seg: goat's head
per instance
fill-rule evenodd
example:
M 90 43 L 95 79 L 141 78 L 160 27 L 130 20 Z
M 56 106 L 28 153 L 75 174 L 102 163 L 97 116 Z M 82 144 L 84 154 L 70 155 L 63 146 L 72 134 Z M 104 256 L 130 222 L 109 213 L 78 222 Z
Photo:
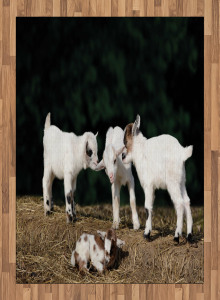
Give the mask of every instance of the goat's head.
M 116 233 L 114 229 L 108 229 L 106 233 L 104 245 L 105 247 L 105 259 L 107 268 L 111 268 L 114 267 L 115 261 L 117 260 L 118 248 L 120 248 L 126 243 L 116 237 Z
M 102 169 L 105 169 L 106 173 L 108 176 L 111 183 L 112 183 L 115 181 L 117 169 L 118 164 L 117 163 L 118 156 L 121 154 L 124 148 L 124 146 L 117 150 L 114 147 L 111 142 L 112 142 L 113 127 L 110 127 L 106 135 L 106 140 L 105 149 L 103 153 L 103 158 L 97 166 L 96 169 L 96 171 L 98 171 Z
M 93 133 L 89 132 L 87 132 L 86 135 L 85 152 L 85 158 L 84 169 L 86 169 L 88 167 L 94 170 L 97 166 L 98 162 L 97 149 L 97 141 L 96 136 L 97 138 L 98 132 L 95 136 Z
M 140 117 L 138 114 L 134 123 L 132 123 L 128 124 L 125 128 L 124 133 L 124 142 L 125 148 L 122 154 L 122 159 L 123 163 L 128 163 L 132 162 L 132 151 L 134 138 L 138 135 L 140 126 Z
M 115 262 L 117 258 L 118 248 L 121 248 L 124 244 L 125 246 L 125 242 L 120 239 L 117 238 L 115 230 L 111 228 L 112 229 L 109 229 L 105 232 L 101 231 L 97 231 L 98 235 L 100 236 L 104 243 L 105 259 L 105 264 L 106 268 L 110 268 L 113 267 Z

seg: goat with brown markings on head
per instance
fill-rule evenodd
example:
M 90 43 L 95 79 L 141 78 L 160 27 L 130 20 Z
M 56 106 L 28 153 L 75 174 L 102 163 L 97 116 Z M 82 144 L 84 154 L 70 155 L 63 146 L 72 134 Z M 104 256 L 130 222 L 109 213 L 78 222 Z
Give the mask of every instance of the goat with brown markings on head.
M 135 122 L 127 125 L 124 132 L 124 143 L 126 148 L 122 154 L 122 160 L 125 164 L 133 162 L 136 168 L 137 174 L 145 194 L 146 224 L 144 235 L 145 238 L 149 239 L 152 228 L 152 220 L 151 222 L 155 188 L 156 189 L 167 189 L 174 204 L 177 215 L 177 223 L 174 240 L 178 242 L 179 238 L 182 234 L 183 219 L 184 211 L 185 211 L 187 222 L 187 229 L 188 241 L 192 241 L 192 218 L 190 206 L 190 200 L 187 194 L 185 183 L 185 162 L 192 154 L 193 146 L 182 147 L 176 138 L 169 135 L 162 135 L 148 139 L 143 136 L 139 129 L 140 127 L 140 116 L 137 115 Z

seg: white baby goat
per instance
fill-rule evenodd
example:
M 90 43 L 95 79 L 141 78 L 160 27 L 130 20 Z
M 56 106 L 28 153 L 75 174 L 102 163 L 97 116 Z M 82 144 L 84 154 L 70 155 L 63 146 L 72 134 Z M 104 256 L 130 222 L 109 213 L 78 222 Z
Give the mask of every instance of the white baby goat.
M 185 162 L 192 154 L 193 147 L 191 146 L 185 148 L 180 145 L 176 138 L 169 135 L 163 135 L 148 139 L 147 140 L 139 130 L 140 124 L 140 116 L 137 114 L 136 122 L 126 125 L 124 137 L 124 143 L 126 147 L 122 155 L 124 164 L 132 162 L 135 165 L 140 182 L 145 194 L 146 224 L 144 235 L 145 238 L 150 238 L 150 232 L 152 229 L 152 211 L 154 199 L 154 191 L 158 188 L 167 189 L 170 195 L 175 207 L 177 215 L 177 225 L 174 238 L 175 242 L 179 242 L 179 238 L 182 234 L 183 219 L 184 211 L 185 210 L 187 222 L 187 238 L 189 242 L 192 242 L 192 218 L 190 206 L 190 200 L 187 194 L 185 183 Z
M 97 150 L 97 144 L 96 135 L 90 132 L 86 132 L 81 136 L 77 136 L 73 133 L 62 132 L 60 129 L 55 126 L 51 126 L 50 117 L 50 112 L 46 117 L 43 141 L 44 149 L 44 162 L 43 189 L 44 204 L 45 216 L 53 209 L 52 196 L 52 184 L 55 177 L 59 179 L 64 179 L 64 186 L 66 205 L 67 222 L 73 221 L 73 216 L 76 217 L 74 198 L 74 194 L 76 187 L 77 177 L 80 171 L 89 167 L 94 170 L 98 163 Z
M 118 248 L 121 248 L 125 243 L 125 242 L 117 238 L 114 229 L 110 229 L 106 232 L 98 231 L 95 235 L 83 233 L 77 241 L 75 250 L 72 252 L 71 261 L 71 265 L 79 267 L 79 271 L 88 270 L 88 264 L 91 260 L 91 264 L 101 273 L 108 268 L 112 268 L 117 260 L 118 252 Z
M 132 173 L 132 168 L 131 164 L 124 165 L 122 162 L 122 156 L 121 154 L 124 148 L 123 140 L 124 136 L 124 131 L 118 126 L 114 128 L 110 127 L 107 132 L 106 137 L 105 149 L 103 153 L 103 158 L 100 162 L 96 168 L 97 171 L 105 168 L 106 173 L 110 179 L 112 192 L 113 218 L 113 228 L 118 229 L 120 220 L 119 217 L 120 193 L 121 186 L 127 184 L 130 196 L 130 204 L 132 212 L 133 227 L 135 230 L 139 229 L 140 225 L 136 208 L 136 201 L 134 189 L 134 179 Z

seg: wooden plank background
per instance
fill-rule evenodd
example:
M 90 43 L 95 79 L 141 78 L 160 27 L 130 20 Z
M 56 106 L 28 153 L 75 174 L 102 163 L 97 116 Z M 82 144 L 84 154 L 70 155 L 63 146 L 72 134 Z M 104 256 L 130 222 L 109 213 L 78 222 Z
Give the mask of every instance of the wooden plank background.
M 109 299 L 120 300 L 145 299 L 208 300 L 220 299 L 220 221 L 218 224 L 218 216 L 220 212 L 220 180 L 218 176 L 220 172 L 220 157 L 219 118 L 220 103 L 219 98 L 219 44 L 220 40 L 219 23 L 219 0 L 214 0 L 0 0 L 0 7 L 0 148 L 1 162 L 0 185 L 2 189 L 0 197 L 0 300 L 13 300 L 30 299 L 34 300 L 93 299 Z M 15 162 L 16 154 L 16 95 L 15 91 L 16 77 L 16 16 L 125 16 L 204 16 L 205 69 L 204 88 L 205 110 L 204 121 L 205 157 L 204 191 L 205 199 L 205 237 L 204 241 L 205 253 L 205 280 L 203 285 L 160 284 L 138 285 L 132 284 L 106 285 L 100 284 L 76 285 L 16 285 L 15 273 L 16 253 L 16 221 L 15 217 L 16 187 L 16 166 Z

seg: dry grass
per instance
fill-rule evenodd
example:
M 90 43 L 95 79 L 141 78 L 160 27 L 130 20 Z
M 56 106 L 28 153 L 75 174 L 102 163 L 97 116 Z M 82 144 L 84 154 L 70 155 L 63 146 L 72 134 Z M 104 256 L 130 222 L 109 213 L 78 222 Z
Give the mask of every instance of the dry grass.
M 94 233 L 98 230 L 105 230 L 112 226 L 112 210 L 110 205 L 104 205 L 89 207 L 77 207 L 77 222 L 72 224 L 66 224 L 65 207 L 54 206 L 55 213 L 48 217 L 44 217 L 43 210 L 43 200 L 39 197 L 17 197 L 17 267 L 16 274 L 18 283 L 202 283 L 204 279 L 203 207 L 196 207 L 192 208 L 194 223 L 194 238 L 196 243 L 192 245 L 187 244 L 183 238 L 178 246 L 174 245 L 173 238 L 176 220 L 174 208 L 155 208 L 153 218 L 153 242 L 147 242 L 143 237 L 145 221 L 145 212 L 143 208 L 137 208 L 141 224 L 141 229 L 137 231 L 132 230 L 130 206 L 122 207 L 120 211 L 121 221 L 120 228 L 117 232 L 118 237 L 127 242 L 120 254 L 120 261 L 117 269 L 110 270 L 102 275 L 92 272 L 81 275 L 70 263 L 70 257 L 76 241 L 83 232 Z M 186 228 L 184 223 L 184 233 Z

